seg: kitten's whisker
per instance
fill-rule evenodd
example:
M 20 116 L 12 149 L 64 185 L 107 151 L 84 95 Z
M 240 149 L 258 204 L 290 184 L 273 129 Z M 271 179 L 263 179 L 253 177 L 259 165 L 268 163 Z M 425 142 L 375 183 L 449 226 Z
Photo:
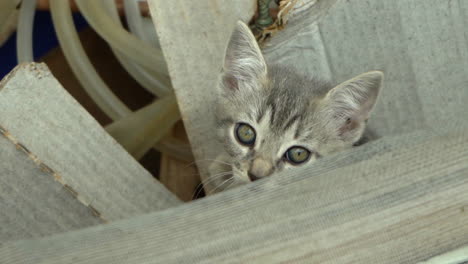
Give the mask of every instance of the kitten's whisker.
M 238 173 L 242 173 L 242 171 L 234 166 L 232 168 L 233 171 L 237 171 Z
M 230 166 L 231 166 L 233 165 L 229 163 L 224 161 L 212 159 L 207 159 L 204 161 L 218 162 L 216 163 L 224 164 Z
M 231 172 L 226 172 L 222 173 L 219 173 L 211 176 L 205 180 L 200 183 L 200 184 L 205 185 L 209 183 L 209 182 L 213 182 L 213 181 L 226 176 L 231 174 Z
M 212 159 L 203 159 L 199 160 L 196 160 L 192 162 L 191 162 L 183 167 L 183 169 L 185 169 L 197 163 L 198 162 L 206 162 L 210 161 L 211 162 L 215 162 L 225 165 L 231 166 L 231 164 L 229 164 L 229 163 L 218 160 Z
M 199 159 L 201 160 L 197 160 L 193 162 L 190 164 L 188 165 L 191 165 L 198 162 L 216 162 L 222 164 L 231 166 L 233 164 L 230 164 L 230 163 L 219 160 L 213 159 Z
M 219 176 L 220 175 L 233 173 L 230 171 L 225 171 L 223 172 L 217 173 L 209 176 L 208 178 L 211 178 Z
M 212 194 L 221 187 L 228 182 L 233 181 L 234 181 L 234 178 L 230 178 L 224 181 L 219 185 L 212 190 L 211 191 L 210 193 Z
M 194 173 L 196 174 L 185 175 L 185 177 L 189 177 L 198 176 L 202 175 L 199 173 Z
M 207 161 L 216 162 L 221 164 L 225 164 L 226 165 L 231 166 L 231 164 L 218 160 L 212 159 L 202 159 L 190 163 L 184 166 L 183 169 L 187 169 L 188 168 L 192 165 L 199 161 Z M 188 177 L 193 178 L 191 177 L 198 176 L 200 179 L 200 173 L 194 173 L 196 174 L 186 175 L 183 177 Z M 201 183 L 197 185 L 194 192 L 199 188 L 202 183 Z M 177 181 L 176 184 L 175 188 L 177 189 Z M 177 177 L 177 175 L 172 176 L 175 177 Z
M 241 173 L 240 170 L 232 166 L 232 164 L 220 160 L 212 159 L 200 159 L 202 160 L 197 160 L 188 164 L 184 167 L 188 167 L 199 162 L 213 162 L 229 166 L 231 170 L 211 175 L 205 180 L 199 183 L 196 187 L 193 196 L 192 194 L 192 199 L 195 199 L 199 195 L 203 188 L 204 187 L 218 179 L 222 177 L 224 177 L 230 174 L 231 174 L 231 177 L 222 183 L 221 185 L 226 183 L 226 181 L 234 178 L 233 172 Z M 221 186 L 217 186 L 214 190 L 218 189 Z
M 205 185 L 227 175 L 231 174 L 230 170 L 225 172 L 222 172 L 211 176 L 207 179 L 199 183 L 195 189 L 195 191 L 193 195 L 192 194 L 192 199 L 197 198 L 200 193 Z
M 229 189 L 235 182 L 234 178 L 231 179 L 233 179 L 229 184 L 229 185 L 224 188 L 224 190 Z
M 238 173 L 236 174 L 242 175 L 242 171 L 234 166 L 232 168 L 232 173 L 234 178 L 236 175 L 235 171 L 236 172 Z
M 217 178 L 222 177 L 231 173 L 233 172 L 231 171 L 226 171 L 227 174 L 221 173 L 213 175 L 210 175 L 210 177 L 204 181 L 200 182 L 195 188 L 194 193 L 192 196 L 192 199 L 196 198 L 202 190 L 202 186 L 206 185 L 210 182 L 216 180 L 213 178 Z M 213 159 L 199 159 L 201 160 L 196 160 L 184 166 L 184 169 L 189 167 L 199 162 L 212 162 L 222 164 L 222 165 L 226 165 L 232 168 L 232 164 L 219 160 Z M 199 172 L 198 174 L 192 175 L 188 177 L 196 176 L 200 176 Z
M 202 185 L 201 187 L 201 182 L 195 189 L 194 193 L 192 195 L 192 200 L 195 200 L 201 192 L 203 189 Z

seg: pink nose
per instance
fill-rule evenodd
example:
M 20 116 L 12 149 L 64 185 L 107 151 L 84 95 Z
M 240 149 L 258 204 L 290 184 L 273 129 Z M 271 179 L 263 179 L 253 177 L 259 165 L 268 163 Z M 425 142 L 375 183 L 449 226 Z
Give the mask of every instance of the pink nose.
M 260 157 L 258 157 L 253 160 L 251 165 L 247 173 L 249 178 L 253 181 L 263 178 L 270 175 L 273 171 L 272 163 L 269 161 Z

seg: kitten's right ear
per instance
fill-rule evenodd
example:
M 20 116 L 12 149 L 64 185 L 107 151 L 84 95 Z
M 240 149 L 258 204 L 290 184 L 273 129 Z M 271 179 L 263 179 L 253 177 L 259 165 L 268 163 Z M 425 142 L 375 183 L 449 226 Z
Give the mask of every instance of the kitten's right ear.
M 230 38 L 226 51 L 224 60 L 222 81 L 225 88 L 238 91 L 239 87 L 251 87 L 258 81 L 266 77 L 267 69 L 265 61 L 255 38 L 251 31 L 245 23 L 238 21 L 236 26 Z
M 380 71 L 371 71 L 357 76 L 335 87 L 329 91 L 323 100 L 325 107 L 326 119 L 331 121 L 330 123 L 344 139 L 354 142 L 359 139 L 364 126 L 377 100 L 378 96 L 383 80 L 384 74 Z

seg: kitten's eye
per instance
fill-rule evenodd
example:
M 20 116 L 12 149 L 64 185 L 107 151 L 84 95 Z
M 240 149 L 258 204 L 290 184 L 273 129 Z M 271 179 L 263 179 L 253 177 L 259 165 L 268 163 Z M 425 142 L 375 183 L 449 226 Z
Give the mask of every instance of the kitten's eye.
M 302 147 L 296 146 L 290 148 L 286 151 L 285 156 L 286 160 L 295 165 L 300 164 L 306 162 L 309 158 L 311 153 L 310 152 L 310 151 Z
M 242 145 L 251 146 L 255 143 L 256 135 L 255 130 L 249 125 L 245 123 L 239 123 L 236 125 L 235 132 L 236 138 Z

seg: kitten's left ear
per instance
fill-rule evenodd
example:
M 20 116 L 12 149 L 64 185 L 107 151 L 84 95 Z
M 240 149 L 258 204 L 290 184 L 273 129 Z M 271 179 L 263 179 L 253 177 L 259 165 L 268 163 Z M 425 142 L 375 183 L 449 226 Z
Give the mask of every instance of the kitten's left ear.
M 251 86 L 256 83 L 262 78 L 265 78 L 267 71 L 267 67 L 265 61 L 255 38 L 249 27 L 245 23 L 238 21 L 229 41 L 226 51 L 224 60 L 222 81 L 225 87 L 232 90 L 236 90 L 244 88 L 243 86 Z
M 334 127 L 338 130 L 338 134 L 345 139 L 353 140 L 357 140 L 356 138 L 361 136 L 365 122 L 368 118 L 377 100 L 380 89 L 382 85 L 384 73 L 380 71 L 371 71 L 357 76 L 335 87 L 328 92 L 324 100 L 326 111 L 329 116 L 334 122 Z

